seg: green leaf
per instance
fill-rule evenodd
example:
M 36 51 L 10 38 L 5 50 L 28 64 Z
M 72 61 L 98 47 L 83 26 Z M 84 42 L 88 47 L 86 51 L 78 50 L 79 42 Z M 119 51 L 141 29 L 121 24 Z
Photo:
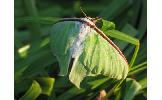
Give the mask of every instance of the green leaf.
M 24 4 L 26 5 L 24 5 L 28 15 L 32 17 L 37 18 L 38 16 L 36 5 L 36 1 L 32 0 L 24 0 Z M 42 34 L 41 30 L 41 26 L 40 25 L 37 21 L 36 19 L 35 22 L 36 23 L 31 23 L 29 26 L 32 33 L 33 33 L 32 36 L 32 40 L 35 41 L 39 40 L 40 38 L 40 34 Z
M 115 24 L 113 22 L 102 19 L 102 23 L 103 22 L 101 30 L 111 30 L 115 29 Z
M 31 86 L 27 92 L 26 92 L 24 96 L 23 96 L 18 100 L 34 100 L 40 95 L 42 91 L 40 86 L 38 82 L 34 80 Z
M 104 83 L 110 79 L 106 77 L 105 78 L 97 79 L 97 78 L 94 80 L 87 83 L 92 86 L 91 89 L 94 89 Z
M 137 35 L 137 31 L 134 27 L 129 24 L 128 24 L 124 25 L 124 26 L 121 31 L 123 31 L 121 32 L 127 35 L 131 35 L 129 36 L 134 37 Z M 129 43 L 124 41 L 121 41 L 117 39 L 115 39 L 114 42 L 120 49 L 121 50 L 123 51 L 126 47 L 126 45 L 127 47 Z
M 127 78 L 126 81 L 126 88 L 124 98 L 124 100 L 132 100 L 136 93 L 141 89 L 141 85 L 135 80 L 130 78 Z
M 118 15 L 125 9 L 129 7 L 129 6 L 133 3 L 128 0 L 121 0 L 123 1 L 119 0 L 113 0 L 108 6 L 107 5 L 103 11 L 102 9 L 102 13 L 101 11 L 100 16 L 106 19 L 112 19 Z
M 140 21 L 138 26 L 138 30 L 140 34 L 139 34 L 138 38 L 140 39 L 146 34 L 144 33 L 148 30 L 146 29 L 147 27 L 147 0 L 143 0 L 142 3 L 143 7 L 142 5 L 142 11 L 141 9 L 142 13 L 141 11 Z
M 34 100 L 41 94 L 45 94 L 49 96 L 50 96 L 51 93 L 53 89 L 55 79 L 54 81 L 54 78 L 46 77 L 39 77 L 41 78 L 36 78 L 38 79 L 34 80 L 31 86 L 27 91 L 20 99 L 21 100 Z M 22 91 L 21 89 L 20 91 Z
M 147 69 L 147 62 L 146 61 L 138 65 L 133 67 L 134 68 L 131 68 L 128 74 L 128 76 L 134 75 L 139 73 Z
M 113 22 L 102 19 L 99 20 L 95 23 L 97 27 L 101 29 L 103 31 L 111 30 L 115 29 L 115 24 Z
M 15 66 L 15 71 L 14 69 L 15 73 L 14 79 L 16 80 L 20 78 L 18 77 L 23 77 L 23 74 L 25 74 L 29 75 L 30 73 L 34 74 L 39 71 L 41 69 L 40 66 L 39 66 L 33 67 L 35 68 L 32 67 L 33 68 L 31 71 L 31 67 L 30 67 L 29 66 L 33 64 L 35 62 L 39 60 L 41 60 L 42 61 L 45 57 L 46 59 L 47 55 L 52 55 L 52 53 L 48 50 L 41 50 L 40 52 L 36 52 L 38 53 L 34 55 L 34 54 L 30 56 L 29 56 L 25 59 L 21 60 L 21 61 L 16 63 Z M 29 72 L 24 73 L 25 69 L 26 70 L 28 69 L 28 71 Z M 44 66 L 41 66 L 41 67 L 45 68 L 44 67 Z M 31 73 L 34 71 L 35 73 Z M 42 64 L 44 65 L 47 63 Z M 39 63 L 36 64 L 39 65 Z M 29 68 L 30 69 L 27 68 L 29 67 Z M 54 60 L 55 62 L 55 59 Z
M 72 85 L 69 80 L 68 77 L 69 76 L 63 76 L 65 77 L 60 77 L 56 80 L 55 85 L 55 89 L 65 88 L 71 86 Z
M 104 31 L 105 34 L 112 37 L 117 38 L 126 42 L 129 42 L 133 44 L 137 44 L 137 43 L 139 40 L 131 37 L 131 36 L 124 34 L 124 33 L 117 30 L 107 30 L 109 31 Z
M 18 26 L 29 23 L 36 23 L 48 25 L 49 24 L 53 24 L 59 21 L 61 18 L 49 17 L 36 17 L 38 18 L 32 17 L 26 17 L 22 18 L 19 18 L 15 19 L 16 26 Z
M 46 77 L 43 77 L 35 79 L 37 80 L 37 81 L 40 85 L 42 90 L 42 94 L 45 94 L 49 96 L 51 93 L 52 92 L 55 80 L 54 78 Z
M 14 83 L 14 94 L 18 95 L 19 94 L 26 91 L 27 90 L 28 90 L 32 83 L 32 81 L 27 79 L 22 80 L 16 81 Z
M 58 100 L 62 100 L 62 99 L 67 100 L 71 99 L 70 98 L 82 93 L 86 91 L 83 89 L 79 89 L 75 87 L 73 87 L 71 88 L 56 98 Z

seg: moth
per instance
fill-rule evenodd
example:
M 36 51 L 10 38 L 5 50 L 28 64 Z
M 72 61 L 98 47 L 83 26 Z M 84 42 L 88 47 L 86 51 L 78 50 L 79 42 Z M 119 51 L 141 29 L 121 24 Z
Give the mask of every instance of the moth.
M 88 17 L 84 18 L 63 18 L 65 19 L 59 21 L 55 24 L 53 26 L 51 32 L 51 46 L 53 54 L 55 55 L 59 63 L 60 71 L 59 75 L 63 76 L 69 74 L 69 80 L 75 85 L 79 88 L 80 88 L 80 84 L 85 77 L 88 76 L 94 76 L 101 75 L 106 76 L 112 78 L 121 79 L 125 79 L 128 73 L 128 68 L 129 66 L 127 61 L 125 57 L 120 50 L 104 33 L 104 32 L 99 29 L 95 24 L 96 20 L 92 18 Z M 69 66 L 71 59 L 74 59 L 70 71 L 69 70 Z

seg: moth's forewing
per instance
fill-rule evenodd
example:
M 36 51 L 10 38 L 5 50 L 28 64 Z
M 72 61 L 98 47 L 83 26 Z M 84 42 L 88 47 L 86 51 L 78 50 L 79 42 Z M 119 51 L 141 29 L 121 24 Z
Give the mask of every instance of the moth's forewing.
M 51 43 L 52 51 L 55 56 L 56 56 L 59 63 L 60 71 L 59 75 L 66 75 L 68 72 L 68 70 L 71 58 L 71 54 L 70 49 L 76 38 L 78 34 L 80 28 L 80 24 L 79 22 L 77 23 L 74 21 L 66 21 L 62 22 L 59 22 L 53 25 L 55 26 L 52 27 L 51 34 L 51 40 L 50 38 Z
M 79 57 L 78 59 L 74 60 L 74 65 L 73 63 L 72 69 L 69 76 L 71 81 L 79 88 L 80 84 L 81 81 L 87 76 L 96 76 L 101 74 L 102 75 L 107 76 L 110 78 L 123 79 L 127 76 L 128 70 L 128 65 L 127 63 L 115 48 L 110 44 L 102 37 L 95 31 L 93 29 L 92 33 L 90 33 L 84 42 L 84 47 L 83 52 Z

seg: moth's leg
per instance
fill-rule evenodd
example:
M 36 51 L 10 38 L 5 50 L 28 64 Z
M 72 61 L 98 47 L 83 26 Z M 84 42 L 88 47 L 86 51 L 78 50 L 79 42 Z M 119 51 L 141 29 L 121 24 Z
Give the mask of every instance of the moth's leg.
M 108 36 L 121 40 L 132 44 L 136 46 L 132 57 L 129 65 L 130 67 L 130 69 L 133 65 L 135 61 L 139 50 L 140 44 L 139 40 L 135 38 L 125 34 L 119 31 L 115 30 L 111 30 L 103 32 Z

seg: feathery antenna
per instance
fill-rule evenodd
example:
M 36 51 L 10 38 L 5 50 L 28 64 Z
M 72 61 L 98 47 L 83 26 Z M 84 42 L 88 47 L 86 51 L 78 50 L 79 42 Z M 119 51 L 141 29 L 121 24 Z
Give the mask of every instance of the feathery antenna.
M 83 10 L 81 6 L 80 8 L 85 17 L 88 18 L 86 14 Z

